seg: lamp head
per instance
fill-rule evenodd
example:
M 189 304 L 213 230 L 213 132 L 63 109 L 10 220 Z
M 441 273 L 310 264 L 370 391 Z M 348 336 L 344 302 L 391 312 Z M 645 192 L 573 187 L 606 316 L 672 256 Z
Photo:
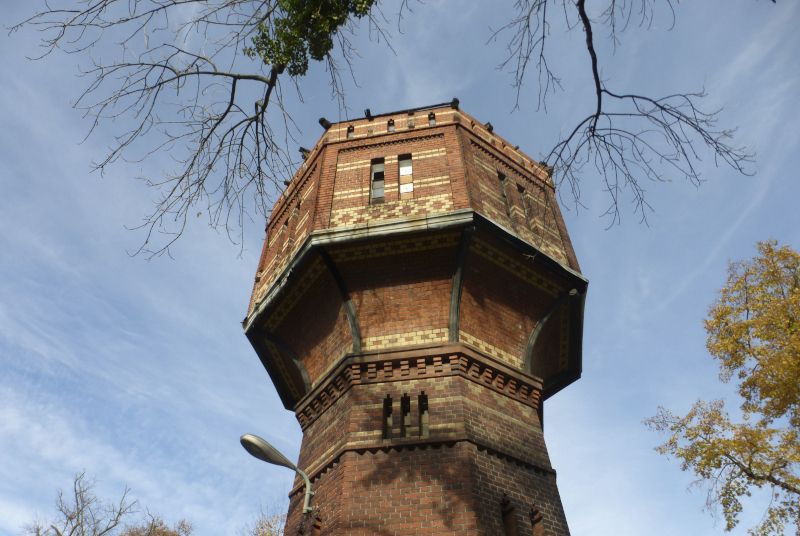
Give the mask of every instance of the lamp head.
M 263 439 L 257 436 L 250 434 L 244 434 L 240 439 L 242 446 L 253 456 L 268 463 L 286 467 L 293 470 L 297 470 L 296 466 L 291 462 L 273 446 Z

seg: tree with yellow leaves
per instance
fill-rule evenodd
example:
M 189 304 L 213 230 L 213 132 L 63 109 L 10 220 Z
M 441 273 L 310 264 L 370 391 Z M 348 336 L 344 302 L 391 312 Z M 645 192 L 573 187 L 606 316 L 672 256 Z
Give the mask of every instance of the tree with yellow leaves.
M 131 523 L 131 519 L 139 513 L 139 502 L 129 500 L 129 488 L 126 488 L 119 502 L 103 503 L 95 494 L 94 490 L 97 481 L 81 472 L 76 475 L 73 482 L 72 490 L 58 492 L 56 503 L 56 517 L 48 521 L 41 517 L 24 526 L 22 532 L 26 536 L 192 536 L 194 532 L 194 524 L 183 519 L 176 523 L 171 527 L 158 515 L 151 513 L 148 509 L 145 517 L 138 523 Z M 238 536 L 283 536 L 286 517 L 286 506 L 275 500 L 271 508 L 266 509 L 262 506 L 254 516 L 251 522 L 238 532 Z
M 656 415 L 644 422 L 652 429 L 669 434 L 669 439 L 656 449 L 659 453 L 681 459 L 681 470 L 694 472 L 698 484 L 708 489 L 707 506 L 714 511 L 721 507 L 728 531 L 737 526 L 742 506 L 740 499 L 756 489 L 769 489 L 771 500 L 760 523 L 748 531 L 754 536 L 783 535 L 793 524 L 796 535 L 800 535 L 800 363 L 800 255 L 787 246 L 778 247 L 776 240 L 758 243 L 759 255 L 747 262 L 730 262 L 727 285 L 719 291 L 719 299 L 710 307 L 708 319 L 703 322 L 708 333 L 707 348 L 720 365 L 720 380 L 726 383 L 735 378 L 742 400 L 740 421 L 732 420 L 725 409 L 724 400 L 697 401 L 685 417 L 680 417 L 661 407 Z
M 283 536 L 286 521 L 285 506 L 276 500 L 270 509 L 265 510 L 263 504 L 258 512 L 254 516 L 251 522 L 238 532 L 238 536 Z
M 194 530 L 193 524 L 183 519 L 170 528 L 160 516 L 148 513 L 146 521 L 138 525 L 128 526 L 119 536 L 191 536 Z

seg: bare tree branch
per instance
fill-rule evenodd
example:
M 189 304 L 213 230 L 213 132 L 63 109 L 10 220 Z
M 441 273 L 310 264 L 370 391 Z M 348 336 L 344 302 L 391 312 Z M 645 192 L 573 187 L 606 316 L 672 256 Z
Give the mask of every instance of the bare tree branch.
M 70 54 L 82 53 L 91 63 L 81 73 L 89 82 L 75 104 L 92 121 L 87 137 L 103 123 L 118 122 L 130 127 L 117 134 L 106 156 L 92 165 L 102 174 L 118 160 L 136 164 L 157 152 L 168 151 L 176 169 L 165 171 L 162 178 L 139 177 L 160 193 L 141 224 L 131 228 L 144 231 L 143 245 L 132 254 L 143 254 L 148 258 L 165 254 L 186 229 L 189 218 L 207 213 L 209 226 L 226 231 L 231 240 L 241 244 L 244 224 L 255 216 L 267 217 L 284 180 L 292 177 L 299 163 L 289 156 L 289 148 L 297 129 L 284 104 L 279 79 L 283 65 L 265 65 L 258 57 L 254 64 L 244 53 L 255 37 L 270 34 L 277 18 L 287 16 L 278 0 L 71 0 L 72 9 L 47 8 L 10 29 L 11 33 L 27 26 L 43 32 L 41 59 L 57 50 Z M 358 29 L 357 21 L 350 18 L 335 33 L 342 64 L 330 52 L 325 59 L 332 91 L 344 116 L 347 112 L 342 71 L 352 71 L 356 52 L 349 39 Z M 392 37 L 384 28 L 388 20 L 377 7 L 367 15 L 372 39 L 387 42 Z M 290 77 L 302 101 L 297 77 Z
M 725 163 L 740 173 L 749 174 L 748 166 L 754 155 L 745 148 L 730 144 L 736 129 L 720 129 L 716 125 L 720 110 L 703 111 L 698 104 L 706 92 L 680 93 L 658 98 L 635 94 L 619 94 L 608 89 L 601 77 L 593 27 L 596 23 L 609 27 L 609 38 L 615 46 L 619 43 L 619 35 L 636 18 L 639 26 L 652 27 L 656 2 L 652 0 L 611 0 L 594 20 L 587 11 L 585 0 L 518 0 L 515 6 L 517 14 L 505 27 L 491 33 L 494 41 L 502 31 L 512 32 L 507 47 L 509 54 L 499 68 L 511 65 L 518 96 L 513 110 L 520 106 L 520 93 L 528 64 L 535 59 L 539 75 L 539 95 L 537 108 L 546 108 L 546 95 L 562 85 L 551 71 L 546 56 L 545 43 L 551 28 L 546 16 L 548 3 L 560 4 L 563 9 L 567 31 L 577 26 L 584 32 L 595 96 L 593 112 L 580 121 L 542 157 L 543 162 L 553 168 L 553 178 L 563 196 L 566 188 L 575 204 L 580 204 L 580 182 L 589 164 L 599 176 L 612 201 L 605 214 L 611 216 L 610 226 L 620 221 L 620 202 L 623 191 L 629 192 L 635 212 L 640 212 L 642 221 L 647 222 L 647 212 L 651 209 L 646 196 L 645 182 L 671 181 L 670 176 L 681 176 L 698 186 L 701 180 L 697 164 L 701 159 L 697 146 L 704 145 L 713 153 L 716 164 Z M 662 0 L 664 4 L 675 24 L 675 15 L 672 0 Z
M 57 517 L 51 523 L 41 520 L 37 520 L 23 528 L 24 532 L 33 536 L 109 536 L 124 525 L 125 520 L 131 515 L 137 513 L 138 501 L 130 502 L 127 497 L 130 491 L 127 487 L 118 503 L 102 503 L 93 492 L 97 481 L 85 477 L 85 472 L 77 474 L 74 479 L 72 492 L 67 496 L 60 490 L 56 500 Z

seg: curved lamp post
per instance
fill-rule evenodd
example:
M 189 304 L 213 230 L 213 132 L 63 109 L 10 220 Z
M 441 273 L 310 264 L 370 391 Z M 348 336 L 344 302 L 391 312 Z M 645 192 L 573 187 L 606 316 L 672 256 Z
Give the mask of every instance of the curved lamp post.
M 310 498 L 316 493 L 311 490 L 310 480 L 304 472 L 287 459 L 284 455 L 262 438 L 251 434 L 244 434 L 240 439 L 242 446 L 253 456 L 261 460 L 272 464 L 286 467 L 295 471 L 304 479 L 306 488 L 303 514 L 309 514 L 314 508 L 309 506 Z

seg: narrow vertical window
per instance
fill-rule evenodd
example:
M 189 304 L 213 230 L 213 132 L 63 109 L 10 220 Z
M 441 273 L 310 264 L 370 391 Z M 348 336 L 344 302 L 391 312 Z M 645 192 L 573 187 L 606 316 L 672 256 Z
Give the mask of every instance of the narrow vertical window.
M 411 416 L 410 405 L 411 399 L 406 393 L 401 399 L 401 437 L 411 437 Z
M 392 421 L 392 400 L 390 396 L 391 395 L 387 395 L 383 402 L 382 435 L 383 439 L 391 439 L 393 422 Z
M 390 119 L 388 122 L 387 127 L 387 131 L 390 132 L 394 132 L 395 130 L 395 123 L 393 119 Z
M 432 111 L 428 116 L 429 124 L 431 126 L 436 125 L 436 120 L 435 115 Z
M 399 172 L 400 177 L 409 176 L 413 175 L 412 158 L 411 154 L 407 154 L 398 156 Z
M 400 198 L 401 200 L 413 198 L 413 192 L 414 188 L 413 183 L 413 175 L 412 156 L 408 154 L 398 156 L 400 187 Z
M 428 398 L 424 391 L 418 396 L 419 425 L 419 433 L 420 437 L 429 437 L 429 421 Z
M 519 536 L 519 527 L 517 521 L 516 511 L 509 498 L 504 494 L 501 505 L 502 518 L 505 536 Z
M 353 138 L 354 136 L 354 126 L 350 125 L 347 130 L 347 138 Z
M 510 216 L 510 209 L 508 201 L 505 190 L 505 177 L 502 173 L 498 173 L 499 184 L 502 198 L 505 208 L 507 215 Z
M 373 159 L 371 166 L 371 198 L 373 202 L 383 200 L 385 195 L 385 168 L 384 159 Z

